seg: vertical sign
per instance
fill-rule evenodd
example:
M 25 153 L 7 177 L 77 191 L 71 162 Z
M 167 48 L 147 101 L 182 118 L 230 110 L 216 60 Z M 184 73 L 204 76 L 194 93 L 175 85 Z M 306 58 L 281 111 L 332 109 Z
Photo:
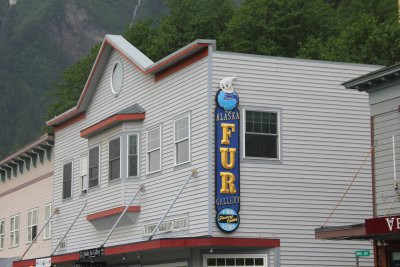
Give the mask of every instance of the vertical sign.
M 239 147 L 240 141 L 240 114 L 238 106 L 239 102 L 238 94 L 233 89 L 232 82 L 236 77 L 229 77 L 221 80 L 220 85 L 221 90 L 217 91 L 216 98 L 215 123 L 215 134 L 216 162 L 215 167 L 216 171 L 215 184 L 215 202 L 217 214 L 216 221 L 219 228 L 223 231 L 229 233 L 234 231 L 238 228 L 240 221 L 239 215 L 240 205 L 240 171 L 239 167 L 240 159 Z

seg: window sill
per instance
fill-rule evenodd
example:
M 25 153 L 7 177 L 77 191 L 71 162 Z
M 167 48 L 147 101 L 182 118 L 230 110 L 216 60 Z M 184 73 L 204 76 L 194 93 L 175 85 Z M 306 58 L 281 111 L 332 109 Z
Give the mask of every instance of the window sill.
M 146 173 L 146 176 L 154 176 L 160 174 L 162 174 L 162 169 L 155 171 Z
M 92 221 L 100 219 L 105 218 L 112 216 L 121 214 L 125 208 L 125 206 L 121 206 L 121 207 L 114 208 L 98 212 L 90 214 L 87 215 L 86 218 L 87 221 Z M 127 212 L 138 213 L 141 211 L 141 206 L 129 206 Z
M 275 158 L 271 158 L 253 157 L 242 157 L 241 160 L 241 162 L 246 163 L 246 162 L 253 163 L 260 163 L 260 164 L 264 163 L 275 164 L 282 164 L 283 162 L 282 158 L 279 159 Z

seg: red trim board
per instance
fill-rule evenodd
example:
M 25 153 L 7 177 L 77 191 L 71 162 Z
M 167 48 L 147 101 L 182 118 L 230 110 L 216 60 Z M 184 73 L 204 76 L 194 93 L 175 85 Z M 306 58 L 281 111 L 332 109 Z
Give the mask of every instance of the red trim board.
M 178 62 L 155 74 L 155 80 L 156 82 L 188 66 L 208 56 L 208 50 L 209 49 L 205 48 L 195 53 L 190 57 L 186 58 L 181 61 Z
M 91 135 L 106 128 L 110 127 L 120 122 L 129 121 L 137 121 L 144 120 L 145 118 L 145 113 L 136 113 L 134 114 L 117 114 L 110 117 L 85 129 L 80 132 L 80 136 L 84 138 L 88 138 Z
M 105 255 L 112 255 L 142 251 L 162 249 L 172 248 L 197 247 L 210 247 L 214 248 L 221 247 L 251 248 L 269 248 L 280 247 L 280 239 L 243 238 L 209 237 L 194 237 L 192 238 L 177 238 L 154 240 L 110 247 L 105 247 Z M 79 260 L 79 252 L 54 256 L 51 259 L 53 264 L 65 262 L 75 261 Z M 35 265 L 35 260 L 27 260 L 23 261 L 18 261 L 13 263 L 13 267 L 27 267 L 31 265 Z
M 107 217 L 112 216 L 117 214 L 121 214 L 125 208 L 125 206 L 120 206 L 122 207 L 119 207 L 102 211 L 87 215 L 86 218 L 89 222 L 90 221 Z M 140 206 L 129 206 L 127 210 L 127 212 L 136 212 L 134 213 L 140 212 L 141 208 Z

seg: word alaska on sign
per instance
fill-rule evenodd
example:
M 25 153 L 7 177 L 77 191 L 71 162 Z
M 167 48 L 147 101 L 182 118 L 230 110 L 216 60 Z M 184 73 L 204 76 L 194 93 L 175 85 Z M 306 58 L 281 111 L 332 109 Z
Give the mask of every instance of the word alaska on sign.
M 215 127 L 216 131 L 215 136 L 216 169 L 215 180 L 215 206 L 217 211 L 216 222 L 218 226 L 222 231 L 230 233 L 234 231 L 238 228 L 240 220 L 239 216 L 240 204 L 240 172 L 239 168 L 240 158 L 239 148 L 240 140 L 240 112 L 238 108 L 239 100 L 238 94 L 234 91 L 232 86 L 233 76 L 222 80 L 220 84 L 221 90 L 217 92 L 216 99 L 215 122 Z

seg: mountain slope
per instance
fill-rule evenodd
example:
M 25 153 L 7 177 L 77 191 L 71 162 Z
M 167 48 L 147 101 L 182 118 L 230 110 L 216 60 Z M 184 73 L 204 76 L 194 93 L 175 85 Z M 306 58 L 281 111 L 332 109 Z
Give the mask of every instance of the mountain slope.
M 140 0 L 65 0 L 61 1 L 47 0 L 19 0 L 16 5 L 10 7 L 8 0 L 0 0 L 0 143 L 0 158 L 6 155 L 40 135 L 44 124 L 44 116 L 47 105 L 52 101 L 54 84 L 59 81 L 62 71 L 82 56 L 88 54 L 91 47 L 100 42 L 106 33 L 121 34 L 132 21 L 133 12 Z M 138 9 L 138 15 L 145 16 L 152 15 L 144 8 L 146 14 L 141 13 L 141 7 L 146 5 L 142 4 Z M 154 10 L 157 15 L 161 11 Z

